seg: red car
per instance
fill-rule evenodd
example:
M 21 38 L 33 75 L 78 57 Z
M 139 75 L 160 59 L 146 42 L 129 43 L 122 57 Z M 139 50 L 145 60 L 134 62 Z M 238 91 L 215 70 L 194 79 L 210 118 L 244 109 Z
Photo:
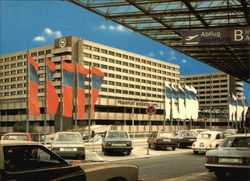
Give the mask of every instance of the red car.
M 32 140 L 32 135 L 31 133 L 21 132 L 15 132 L 11 133 L 7 133 L 3 135 L 5 136 L 2 136 L 2 140 L 15 140 L 28 141 L 32 141 L 33 139 Z

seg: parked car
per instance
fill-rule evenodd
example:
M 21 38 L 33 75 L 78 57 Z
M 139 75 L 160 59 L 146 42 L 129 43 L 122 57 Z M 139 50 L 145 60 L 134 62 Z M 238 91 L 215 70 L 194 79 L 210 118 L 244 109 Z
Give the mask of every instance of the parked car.
M 126 152 L 128 156 L 129 155 L 130 155 L 133 148 L 132 146 L 132 142 L 130 138 L 128 133 L 125 131 L 119 130 L 109 130 L 104 133 L 103 139 L 101 144 L 102 150 L 104 153 L 105 154 L 112 151 Z
M 16 140 L 27 141 L 31 141 L 33 140 L 32 135 L 32 133 L 20 132 L 13 132 L 11 133 L 7 133 L 3 135 L 2 140 Z
M 85 145 L 82 139 L 82 137 L 80 133 L 78 132 L 57 132 L 55 135 L 50 147 L 50 149 L 59 155 L 64 158 L 74 158 L 84 160 L 85 158 Z
M 186 130 L 180 130 L 178 133 L 177 138 L 177 142 L 178 148 L 192 146 L 193 142 L 195 142 L 197 138 L 197 136 L 195 132 L 194 131 Z
M 73 165 L 39 143 L 35 142 L 2 140 L 0 142 L 0 180 L 3 181 L 15 180 L 18 181 L 50 181 L 54 180 L 61 181 L 96 181 L 94 180 L 103 181 L 114 181 L 118 180 L 135 181 L 139 181 L 138 176 L 138 166 L 134 164 L 124 163 L 112 163 L 86 162 L 83 164 L 77 165 Z
M 197 136 L 197 140 L 193 143 L 192 148 L 194 154 L 197 154 L 201 152 L 205 152 L 209 150 L 215 149 L 221 143 L 225 137 L 223 133 L 224 132 L 216 131 L 206 131 L 201 133 Z
M 171 150 L 175 150 L 177 146 L 177 138 L 174 133 L 169 132 L 157 131 L 153 131 L 151 135 L 149 137 L 147 141 L 149 149 L 151 147 L 156 150 L 157 149 L 161 147 L 161 148 L 165 148 L 170 147 L 173 149 Z
M 242 134 L 240 135 L 236 135 L 228 136 L 219 146 L 216 150 L 212 150 L 207 152 L 205 158 L 205 167 L 210 171 L 214 172 L 216 176 L 222 179 L 227 179 L 225 178 L 230 177 L 235 174 L 240 177 L 250 177 L 250 134 Z

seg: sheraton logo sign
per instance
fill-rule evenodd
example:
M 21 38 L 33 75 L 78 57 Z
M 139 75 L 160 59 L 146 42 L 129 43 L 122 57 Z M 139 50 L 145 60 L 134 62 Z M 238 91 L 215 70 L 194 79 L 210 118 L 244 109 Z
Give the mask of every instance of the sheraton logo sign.
M 145 107 L 152 106 L 156 107 L 160 107 L 160 104 L 158 103 L 144 102 L 135 101 L 123 100 L 117 100 L 117 104 L 120 105 L 132 106 Z
M 250 43 L 250 27 L 240 27 L 238 28 L 216 28 L 212 29 L 196 30 L 184 31 L 183 34 L 183 44 L 188 45 L 210 45 L 229 44 L 235 44 Z

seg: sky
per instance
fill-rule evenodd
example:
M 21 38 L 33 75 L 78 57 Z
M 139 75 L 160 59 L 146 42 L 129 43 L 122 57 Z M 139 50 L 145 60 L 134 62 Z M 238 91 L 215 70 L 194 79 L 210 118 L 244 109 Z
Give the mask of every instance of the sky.
M 54 39 L 56 38 L 68 36 L 76 36 L 91 41 L 124 50 L 151 57 L 171 63 L 181 65 L 180 74 L 185 75 L 218 72 L 219 70 L 210 67 L 205 64 L 200 62 L 159 43 L 152 40 L 144 36 L 134 32 L 122 26 L 84 9 L 66 1 L 56 0 L 0 0 L 0 55 L 54 44 Z M 244 82 L 244 93 L 250 105 L 250 85 Z

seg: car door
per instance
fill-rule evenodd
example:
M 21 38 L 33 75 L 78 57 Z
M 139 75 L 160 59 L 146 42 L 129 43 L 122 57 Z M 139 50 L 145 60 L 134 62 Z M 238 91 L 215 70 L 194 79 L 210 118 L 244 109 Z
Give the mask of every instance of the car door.
M 70 164 L 49 150 L 42 146 L 38 145 L 24 145 L 20 146 L 7 146 L 3 147 L 4 155 L 4 165 L 5 169 L 2 173 L 2 181 L 8 180 L 17 181 L 51 181 L 55 180 L 62 181 L 62 180 L 67 181 L 85 181 L 86 177 L 84 172 L 79 166 L 75 166 Z
M 153 144 L 156 137 L 157 136 L 157 132 L 153 132 L 148 139 L 148 142 L 151 146 Z

